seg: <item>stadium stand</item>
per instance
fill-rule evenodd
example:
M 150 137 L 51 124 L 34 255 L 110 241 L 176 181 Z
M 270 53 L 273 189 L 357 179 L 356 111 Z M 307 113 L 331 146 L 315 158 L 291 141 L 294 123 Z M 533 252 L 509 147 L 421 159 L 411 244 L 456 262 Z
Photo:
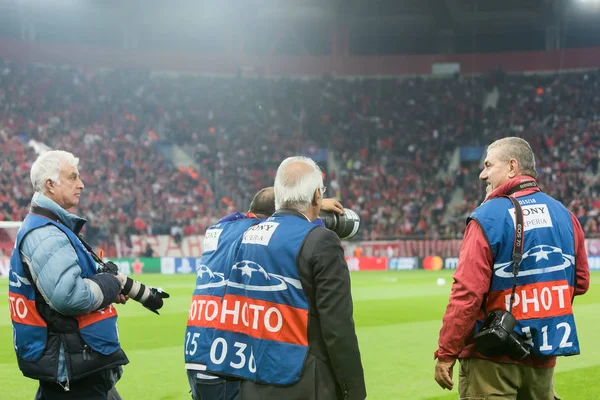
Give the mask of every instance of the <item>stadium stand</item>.
M 14 64 L 0 60 L 0 145 L 3 155 L 0 165 L 0 220 L 20 220 L 27 211 L 31 192 L 28 169 L 35 157 L 34 145 L 69 150 L 81 158 L 81 172 L 88 189 L 77 212 L 91 221 L 84 235 L 95 243 L 138 232 L 181 236 L 202 232 L 215 220 L 234 209 L 244 209 L 252 192 L 272 183 L 278 162 L 287 156 L 327 149 L 322 164 L 326 167 L 329 192 L 364 218 L 359 238 L 371 240 L 402 237 L 455 238 L 462 236 L 465 216 L 483 200 L 484 186 L 476 180 L 480 163 L 464 163 L 452 169 L 452 158 L 458 146 L 481 146 L 506 135 L 519 135 L 530 141 L 537 152 L 541 187 L 574 210 L 588 235 L 600 235 L 598 164 L 600 144 L 600 99 L 596 95 L 600 72 L 584 72 L 538 75 L 507 75 L 499 73 L 475 77 L 456 76 L 444 79 L 335 79 L 326 77 L 312 80 L 224 78 L 160 75 L 141 70 L 111 71 Z M 189 156 L 190 163 L 179 166 L 173 150 Z

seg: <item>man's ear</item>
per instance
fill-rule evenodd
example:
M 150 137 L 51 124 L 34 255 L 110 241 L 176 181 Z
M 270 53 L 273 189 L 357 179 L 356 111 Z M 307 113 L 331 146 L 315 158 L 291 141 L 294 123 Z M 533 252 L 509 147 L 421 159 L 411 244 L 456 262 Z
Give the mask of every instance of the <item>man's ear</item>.
M 48 192 L 53 193 L 54 187 L 54 183 L 51 179 L 47 179 L 45 182 L 45 188 Z
M 515 159 L 511 159 L 509 162 L 509 169 L 510 167 L 509 174 L 509 178 L 513 178 L 519 174 L 519 164 L 517 160 Z
M 318 187 L 314 192 L 313 194 L 312 205 L 314 206 L 318 206 L 318 201 L 321 195 L 320 190 Z

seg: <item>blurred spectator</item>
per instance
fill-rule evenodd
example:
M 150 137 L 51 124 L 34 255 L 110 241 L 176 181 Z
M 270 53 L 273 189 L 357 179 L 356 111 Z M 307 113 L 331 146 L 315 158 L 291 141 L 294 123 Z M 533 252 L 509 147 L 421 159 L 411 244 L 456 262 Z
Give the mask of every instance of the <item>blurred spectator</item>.
M 142 255 L 144 257 L 154 257 L 154 252 L 150 244 L 147 244 L 145 249 Z
M 598 71 L 541 75 L 489 75 L 495 78 L 454 76 L 446 79 L 314 79 L 310 80 L 218 78 L 188 76 L 170 77 L 133 70 L 98 71 L 86 69 L 11 64 L 0 59 L 0 182 L 0 220 L 21 220 L 29 208 L 30 190 L 21 184 L 36 154 L 29 140 L 80 154 L 82 180 L 96 186 L 84 195 L 77 211 L 90 221 L 84 236 L 94 244 L 133 234 L 171 234 L 179 243 L 185 235 L 200 234 L 222 216 L 249 202 L 248 194 L 273 183 L 276 167 L 285 157 L 327 148 L 323 161 L 332 195 L 360 214 L 363 222 L 358 238 L 376 240 L 406 237 L 431 238 L 462 238 L 465 217 L 482 201 L 484 188 L 469 178 L 478 172 L 478 166 L 462 167 L 450 174 L 448 169 L 457 146 L 484 144 L 506 135 L 521 135 L 533 145 L 537 155 L 540 187 L 575 211 L 588 235 L 598 234 L 600 188 L 597 181 L 600 140 L 600 97 L 596 96 L 600 78 Z M 191 168 L 174 166 L 169 150 L 175 143 L 197 164 Z M 487 91 L 498 90 L 498 103 L 482 108 Z M 464 190 L 464 199 L 456 202 L 455 189 Z

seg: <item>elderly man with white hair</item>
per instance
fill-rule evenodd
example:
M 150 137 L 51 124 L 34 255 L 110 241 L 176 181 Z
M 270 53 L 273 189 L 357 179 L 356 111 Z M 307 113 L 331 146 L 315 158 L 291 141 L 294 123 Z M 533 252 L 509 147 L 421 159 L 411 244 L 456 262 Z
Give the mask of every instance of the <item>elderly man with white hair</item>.
M 208 298 L 198 305 L 199 323 L 208 324 L 214 329 L 210 351 L 204 357 L 206 371 L 225 376 L 241 378 L 240 400 L 265 399 L 307 400 L 316 399 L 364 399 L 366 395 L 364 375 L 354 323 L 349 273 L 340 241 L 335 233 L 312 223 L 319 215 L 325 190 L 321 170 L 313 160 L 303 157 L 292 157 L 283 161 L 278 169 L 274 184 L 276 212 L 268 219 L 247 229 L 240 240 L 232 248 L 231 269 L 225 281 L 226 289 L 220 304 Z
M 122 366 L 129 362 L 120 346 L 117 329 L 117 314 L 112 302 L 124 303 L 127 299 L 120 294 L 122 282 L 113 275 L 97 273 L 95 262 L 77 236 L 86 221 L 66 210 L 78 205 L 84 186 L 78 171 L 79 159 L 69 152 L 55 150 L 46 152 L 39 156 L 31 168 L 31 180 L 35 191 L 30 212 L 20 226 L 11 260 L 9 291 L 11 315 L 14 331 L 14 345 L 20 370 L 26 376 L 40 382 L 36 399 L 107 399 L 110 392 L 116 393 L 113 387 L 122 374 Z

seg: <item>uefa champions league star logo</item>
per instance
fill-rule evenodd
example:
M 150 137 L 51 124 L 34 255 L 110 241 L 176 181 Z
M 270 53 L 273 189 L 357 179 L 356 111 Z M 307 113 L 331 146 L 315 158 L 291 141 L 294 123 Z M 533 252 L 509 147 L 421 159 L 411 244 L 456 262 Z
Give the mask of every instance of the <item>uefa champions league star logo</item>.
M 252 280 L 252 273 L 257 272 L 261 274 L 267 280 L 271 279 L 268 273 L 264 269 L 263 267 L 251 261 L 241 261 L 232 267 L 232 272 L 236 270 L 240 271 L 242 276 L 248 276 L 248 280 Z
M 12 271 L 11 270 L 11 274 L 9 276 L 9 285 L 17 288 L 22 286 L 22 284 L 28 285 L 30 286 L 31 284 L 29 280 L 16 274 L 16 272 Z
M 272 273 L 267 273 L 263 267 L 252 261 L 244 260 L 237 263 L 232 268 L 230 279 L 228 285 L 232 287 L 253 291 L 259 291 L 268 292 L 288 290 L 288 284 L 298 289 L 303 289 L 299 280 Z
M 532 248 L 524 254 L 520 267 L 519 276 L 524 276 L 535 275 L 558 271 L 571 267 L 574 263 L 575 256 L 563 254 L 561 249 L 550 245 L 539 245 Z M 512 278 L 513 274 L 513 270 L 512 261 L 494 265 L 495 275 L 504 278 Z
M 210 280 L 214 279 L 215 275 L 212 271 L 207 265 L 201 264 L 199 268 L 197 270 L 197 277 L 203 280 L 205 272 L 207 275 L 209 280 Z
M 224 286 L 227 284 L 227 280 L 225 278 L 223 273 L 213 272 L 207 265 L 201 264 L 197 270 L 197 283 L 196 289 L 200 290 L 212 288 L 216 288 Z
M 237 263 L 232 267 L 229 280 L 224 278 L 224 273 L 214 272 L 206 265 L 200 265 L 197 271 L 198 284 L 195 288 L 200 290 L 204 289 L 220 287 L 227 285 L 231 287 L 252 291 L 271 292 L 288 290 L 289 286 L 301 290 L 302 286 L 299 280 L 272 273 L 267 273 L 263 267 L 252 261 L 244 260 Z

